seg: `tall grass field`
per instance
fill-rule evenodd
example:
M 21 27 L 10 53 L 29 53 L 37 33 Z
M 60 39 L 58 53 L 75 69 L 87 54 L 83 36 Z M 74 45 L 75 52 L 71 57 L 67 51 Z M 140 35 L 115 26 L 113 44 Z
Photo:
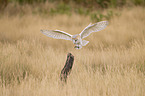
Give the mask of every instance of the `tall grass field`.
M 84 39 L 90 41 L 88 45 L 79 50 L 75 50 L 73 43 L 70 41 L 53 39 L 48 37 L 44 35 L 40 32 L 41 29 L 52 30 L 58 29 L 67 32 L 71 34 L 77 34 L 81 32 L 84 28 L 92 22 L 89 16 L 81 15 L 77 14 L 67 15 L 63 14 L 51 16 L 45 16 L 30 14 L 9 16 L 7 13 L 0 15 L 0 96 L 145 96 L 145 7 L 136 7 L 116 9 L 112 11 L 121 14 L 118 16 L 114 15 L 109 21 L 109 25 L 103 30 L 92 34 Z M 60 78 L 60 73 L 65 64 L 67 53 L 72 53 L 74 56 L 74 62 L 73 67 L 71 73 L 68 77 L 66 85 L 61 83 Z M 103 10 L 104 15 L 108 10 Z

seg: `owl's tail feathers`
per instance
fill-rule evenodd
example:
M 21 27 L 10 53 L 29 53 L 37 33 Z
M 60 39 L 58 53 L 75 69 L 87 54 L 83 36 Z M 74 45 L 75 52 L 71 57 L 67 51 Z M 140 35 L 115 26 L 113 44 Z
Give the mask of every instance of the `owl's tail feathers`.
M 83 40 L 82 42 L 82 46 L 86 46 L 89 42 L 90 41 Z

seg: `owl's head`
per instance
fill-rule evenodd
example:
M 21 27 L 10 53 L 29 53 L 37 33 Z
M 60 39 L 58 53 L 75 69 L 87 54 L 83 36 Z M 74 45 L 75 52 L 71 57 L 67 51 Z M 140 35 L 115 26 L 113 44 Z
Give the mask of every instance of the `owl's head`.
M 79 43 L 80 35 L 78 34 L 74 35 L 73 34 L 72 39 L 73 43 L 75 44 Z

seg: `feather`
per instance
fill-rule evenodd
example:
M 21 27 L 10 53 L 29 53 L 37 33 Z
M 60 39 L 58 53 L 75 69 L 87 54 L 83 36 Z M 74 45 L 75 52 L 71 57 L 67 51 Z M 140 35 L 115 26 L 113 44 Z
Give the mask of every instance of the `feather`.
M 71 40 L 72 42 L 72 37 L 71 39 L 72 35 L 71 34 L 58 30 L 41 30 L 42 33 L 47 36 L 52 38 L 59 39 Z
M 93 32 L 97 32 L 104 29 L 108 24 L 108 21 L 102 21 L 97 23 L 96 23 L 92 25 L 88 25 L 80 34 L 80 35 L 82 39 L 88 36 Z
M 89 42 L 90 41 L 83 40 L 82 42 L 82 46 L 86 46 Z

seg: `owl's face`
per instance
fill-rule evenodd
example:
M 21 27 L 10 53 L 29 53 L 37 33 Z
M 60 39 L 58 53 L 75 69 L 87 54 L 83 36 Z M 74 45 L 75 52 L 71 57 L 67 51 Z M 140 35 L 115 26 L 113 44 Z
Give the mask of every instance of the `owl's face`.
M 73 43 L 76 44 L 80 43 L 79 38 L 80 40 L 80 35 L 78 34 L 74 35 L 73 34 L 72 39 Z

